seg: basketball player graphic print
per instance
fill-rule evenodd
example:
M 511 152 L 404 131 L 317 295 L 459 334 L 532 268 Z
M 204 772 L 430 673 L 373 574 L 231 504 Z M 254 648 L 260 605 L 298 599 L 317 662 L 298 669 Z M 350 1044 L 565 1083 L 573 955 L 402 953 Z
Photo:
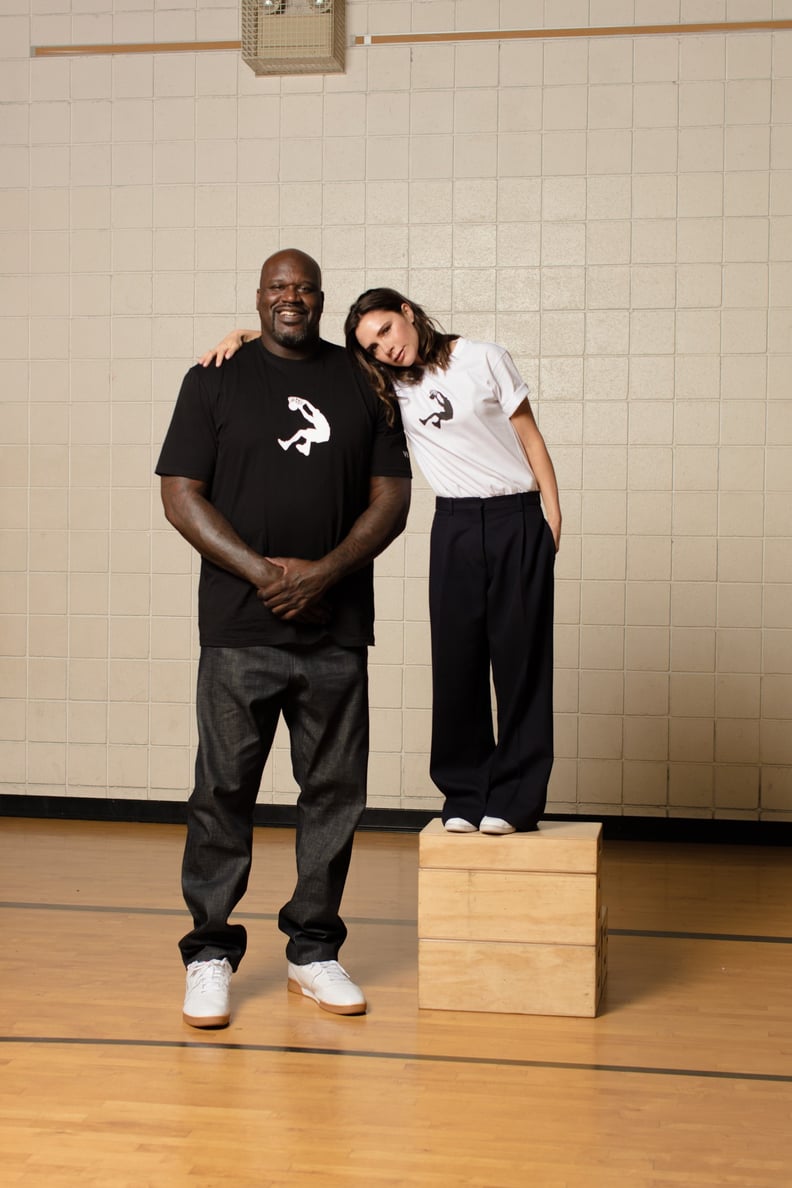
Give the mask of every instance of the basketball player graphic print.
M 429 394 L 429 398 L 437 403 L 439 407 L 424 418 L 420 418 L 420 424 L 425 425 L 430 424 L 437 429 L 441 429 L 443 422 L 453 419 L 453 407 L 449 398 L 443 393 L 436 390 L 430 390 Z
M 303 455 L 308 456 L 313 445 L 329 441 L 331 434 L 330 425 L 327 419 L 321 411 L 307 400 L 298 396 L 288 396 L 288 406 L 290 410 L 300 412 L 308 424 L 297 430 L 290 439 L 278 439 L 278 443 L 285 452 L 292 446 Z

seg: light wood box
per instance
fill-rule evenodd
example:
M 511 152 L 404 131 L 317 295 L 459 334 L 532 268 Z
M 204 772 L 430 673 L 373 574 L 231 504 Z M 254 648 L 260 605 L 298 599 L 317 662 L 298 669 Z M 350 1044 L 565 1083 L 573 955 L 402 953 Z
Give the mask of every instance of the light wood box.
M 479 834 L 447 834 L 438 818 L 425 827 L 419 838 L 419 1008 L 558 1015 L 595 1016 L 605 982 L 607 958 L 607 914 L 600 902 L 601 823 L 594 822 L 541 822 L 538 831 L 495 837 Z

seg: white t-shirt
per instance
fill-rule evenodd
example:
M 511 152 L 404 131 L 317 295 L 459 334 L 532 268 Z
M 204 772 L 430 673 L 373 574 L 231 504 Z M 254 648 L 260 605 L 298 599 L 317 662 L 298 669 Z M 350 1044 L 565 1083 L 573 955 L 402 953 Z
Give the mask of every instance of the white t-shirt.
M 500 496 L 539 489 L 521 442 L 509 419 L 531 392 L 514 365 L 509 353 L 499 345 L 460 338 L 456 342 L 446 371 L 425 371 L 420 384 L 394 384 L 405 431 L 418 466 L 437 495 L 455 498 Z

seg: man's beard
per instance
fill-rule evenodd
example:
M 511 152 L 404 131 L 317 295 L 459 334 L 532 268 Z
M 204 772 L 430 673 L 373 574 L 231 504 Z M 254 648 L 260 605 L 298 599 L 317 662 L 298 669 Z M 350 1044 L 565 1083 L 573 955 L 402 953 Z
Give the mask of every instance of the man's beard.
M 318 327 L 308 319 L 290 327 L 283 327 L 278 321 L 277 316 L 273 314 L 271 322 L 271 334 L 275 342 L 284 347 L 299 347 L 318 339 Z

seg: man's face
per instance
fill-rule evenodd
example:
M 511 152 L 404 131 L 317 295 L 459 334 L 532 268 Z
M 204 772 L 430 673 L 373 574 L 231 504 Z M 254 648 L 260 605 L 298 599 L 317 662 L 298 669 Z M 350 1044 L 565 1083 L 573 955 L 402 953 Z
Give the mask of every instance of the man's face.
M 282 252 L 271 257 L 264 265 L 257 294 L 257 308 L 261 321 L 263 344 L 273 355 L 303 357 L 314 350 L 319 340 L 319 330 L 324 298 L 321 288 L 321 276 L 317 265 L 308 257 L 296 252 Z

